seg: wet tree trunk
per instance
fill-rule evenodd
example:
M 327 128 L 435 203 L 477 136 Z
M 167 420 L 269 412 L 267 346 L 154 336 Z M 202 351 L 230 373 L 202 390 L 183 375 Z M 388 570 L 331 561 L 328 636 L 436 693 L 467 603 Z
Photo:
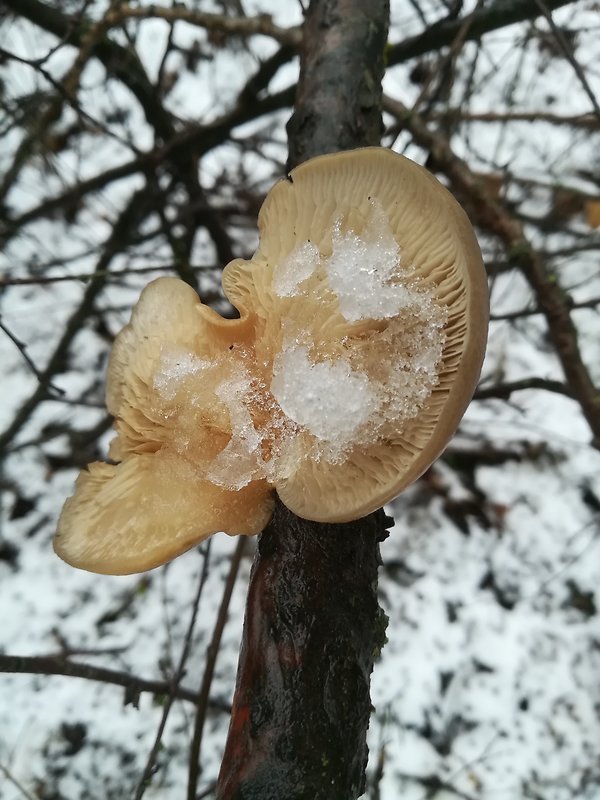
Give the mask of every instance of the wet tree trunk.
M 305 20 L 300 75 L 293 116 L 288 124 L 289 156 L 288 169 L 316 155 L 372 145 L 379 145 L 382 131 L 382 82 L 389 21 L 389 0 L 312 0 Z
M 371 712 L 370 679 L 374 661 L 385 641 L 385 617 L 376 600 L 380 542 L 390 521 L 381 510 L 353 523 L 322 524 L 300 519 L 278 502 L 271 522 L 260 536 L 251 575 L 232 717 L 217 789 L 218 800 L 354 800 L 364 791 L 367 754 L 366 736 Z M 381 132 L 381 84 L 390 10 L 387 0 L 312 0 L 306 16 L 300 78 L 294 113 L 288 126 L 290 168 L 315 155 L 379 143 Z

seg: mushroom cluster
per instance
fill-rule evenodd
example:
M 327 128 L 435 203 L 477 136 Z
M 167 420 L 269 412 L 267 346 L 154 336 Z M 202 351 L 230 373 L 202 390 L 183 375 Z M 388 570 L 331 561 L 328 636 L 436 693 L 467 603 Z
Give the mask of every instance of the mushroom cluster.
M 108 367 L 106 406 L 115 419 L 116 434 L 109 451 L 110 463 L 93 463 L 78 478 L 74 495 L 66 501 L 55 538 L 56 553 L 75 566 L 97 572 L 120 574 L 150 569 L 187 550 L 216 531 L 249 535 L 261 532 L 272 514 L 273 490 L 299 516 L 318 521 L 342 522 L 362 517 L 387 502 L 418 477 L 440 453 L 455 430 L 476 386 L 485 348 L 488 310 L 487 283 L 478 245 L 467 217 L 451 195 L 426 170 L 386 149 L 368 148 L 311 159 L 273 187 L 259 214 L 260 246 L 250 261 L 235 260 L 223 270 L 223 291 L 239 312 L 239 319 L 225 319 L 203 304 L 190 286 L 175 278 L 158 278 L 143 291 L 129 322 L 115 341 Z

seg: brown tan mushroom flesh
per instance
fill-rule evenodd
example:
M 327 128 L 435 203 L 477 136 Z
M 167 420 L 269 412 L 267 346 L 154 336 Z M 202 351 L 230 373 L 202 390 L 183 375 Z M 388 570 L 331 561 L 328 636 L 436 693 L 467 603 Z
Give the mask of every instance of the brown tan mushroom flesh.
M 487 282 L 478 246 L 467 217 L 451 195 L 426 170 L 380 147 L 313 158 L 272 188 L 259 215 L 260 246 L 251 261 L 235 260 L 223 271 L 224 292 L 240 312 L 240 319 L 226 321 L 202 304 L 191 288 L 175 278 L 159 279 L 145 289 L 128 325 L 117 338 L 109 364 L 106 401 L 118 432 L 109 452 L 117 464 L 94 464 L 82 475 L 59 520 L 55 549 L 68 562 L 92 571 L 121 573 L 151 568 L 177 555 L 218 530 L 236 534 L 258 534 L 272 514 L 273 489 L 297 515 L 318 521 L 341 522 L 362 517 L 391 499 L 426 470 L 451 438 L 475 389 L 485 349 L 488 313 Z
M 240 320 L 225 320 L 200 303 L 196 294 L 186 283 L 174 278 L 161 278 L 148 285 L 134 309 L 130 323 L 119 333 L 110 356 L 107 380 L 107 407 L 114 416 L 117 434 L 108 453 L 117 464 L 93 463 L 78 477 L 75 494 L 65 502 L 53 545 L 58 555 L 73 566 L 99 573 L 124 574 L 151 569 L 182 553 L 217 531 L 253 536 L 262 530 L 270 518 L 272 507 L 270 486 L 258 479 L 232 491 L 205 478 L 206 466 L 225 448 L 231 436 L 227 407 L 213 393 L 228 375 L 229 347 L 244 349 L 248 337 L 247 324 Z

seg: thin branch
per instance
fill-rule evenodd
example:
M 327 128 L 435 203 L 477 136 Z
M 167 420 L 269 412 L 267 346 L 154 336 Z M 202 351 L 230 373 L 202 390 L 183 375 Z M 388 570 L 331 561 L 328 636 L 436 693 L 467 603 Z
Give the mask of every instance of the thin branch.
M 534 0 L 497 0 L 489 7 L 480 9 L 472 20 L 465 41 L 478 40 L 485 34 L 522 21 L 534 19 L 543 14 Z M 450 20 L 429 26 L 423 33 L 406 39 L 390 47 L 386 53 L 388 66 L 392 66 L 450 45 L 460 30 L 464 22 L 464 17 L 454 20 Z M 573 0 L 548 0 L 546 6 L 550 11 L 570 4 Z
M 527 239 L 521 223 L 503 202 L 490 197 L 478 176 L 474 174 L 466 162 L 456 156 L 450 147 L 446 137 L 429 129 L 424 121 L 400 102 L 385 97 L 384 104 L 387 111 L 397 117 L 419 145 L 429 152 L 429 161 L 433 167 L 446 175 L 452 188 L 475 223 L 499 239 L 503 244 L 511 261 L 519 268 L 535 294 L 538 306 L 543 310 L 549 333 L 569 387 L 578 403 L 592 433 L 592 445 L 600 450 L 600 395 L 583 360 L 578 342 L 578 334 L 570 315 L 572 300 L 554 277 L 548 273 L 544 260 Z
M 583 70 L 576 58 L 572 46 L 567 40 L 563 33 L 553 20 L 549 6 L 542 0 L 534 0 L 541 13 L 546 19 L 555 39 L 562 51 L 565 58 L 572 67 L 584 91 L 587 95 L 591 103 L 598 121 L 600 121 L 600 106 Z
M 38 205 L 15 218 L 6 217 L 0 221 L 2 225 L 0 229 L 0 242 L 5 245 L 11 237 L 19 233 L 25 225 L 42 217 L 49 217 L 56 211 L 61 209 L 66 210 L 76 208 L 83 197 L 88 194 L 95 192 L 116 181 L 139 172 L 143 173 L 151 168 L 155 151 L 141 156 L 110 169 L 70 187 L 61 194 L 43 201 Z M 158 159 L 160 154 L 156 154 Z
M 71 275 L 49 276 L 44 275 L 23 277 L 0 276 L 0 288 L 11 286 L 36 285 L 45 285 L 59 282 L 78 281 L 86 282 L 100 276 L 109 278 L 112 282 L 126 276 L 141 275 L 156 272 L 165 272 L 174 271 L 173 263 L 161 265 L 130 268 L 113 271 L 76 273 Z M 190 269 L 194 271 L 203 271 L 218 270 L 217 265 L 197 265 L 190 265 Z
M 41 383 L 45 380 L 43 371 L 39 370 L 27 352 L 27 345 L 6 327 L 0 314 L 0 330 L 12 341 L 30 370 Z M 56 386 L 48 380 L 45 384 L 46 391 L 50 394 L 54 393 L 60 396 L 65 395 L 65 390 Z
M 0 771 L 11 784 L 28 800 L 35 800 L 35 799 L 12 774 L 4 765 L 0 763 Z
M 142 7 L 135 7 L 128 5 L 119 6 L 107 15 L 110 26 L 120 25 L 128 19 L 143 19 L 158 18 L 171 22 L 182 21 L 204 29 L 212 33 L 216 33 L 226 36 L 244 36 L 263 35 L 283 44 L 297 48 L 301 41 L 301 27 L 297 26 L 288 28 L 284 28 L 274 23 L 270 14 L 259 14 L 253 17 L 232 17 L 211 13 L 203 13 L 179 4 L 169 8 L 153 5 Z
M 71 344 L 80 331 L 83 323 L 92 311 L 96 299 L 108 280 L 104 276 L 117 253 L 125 248 L 132 229 L 137 227 L 144 216 L 151 198 L 146 188 L 142 188 L 133 194 L 125 208 L 115 223 L 98 260 L 95 271 L 99 274 L 91 279 L 84 293 L 81 303 L 66 322 L 63 332 L 44 370 L 40 372 L 38 387 L 27 400 L 22 403 L 9 425 L 0 435 L 0 452 L 7 447 L 18 434 L 40 402 L 46 399 L 48 387 L 54 377 L 64 366 Z
M 595 114 L 561 115 L 543 111 L 520 112 L 516 111 L 510 112 L 486 112 L 474 113 L 465 111 L 460 108 L 449 108 L 442 111 L 434 111 L 429 115 L 431 119 L 436 121 L 449 120 L 461 122 L 506 123 L 518 122 L 533 123 L 541 122 L 556 125 L 562 125 L 589 130 L 598 130 L 600 123 Z
M 438 57 L 435 70 L 431 70 L 412 106 L 412 111 L 416 111 L 426 100 L 428 109 L 433 105 L 444 86 L 448 86 L 448 78 L 451 85 L 453 81 L 452 74 L 454 60 L 462 48 L 465 42 L 481 8 L 482 0 L 478 0 L 477 5 L 474 10 L 461 19 L 461 24 L 449 45 L 448 52 Z
M 65 80 L 56 80 L 42 65 L 42 60 L 29 60 L 18 55 L 1 47 L 0 48 L 0 56 L 4 58 L 30 67 L 36 71 L 54 88 L 56 92 L 75 112 L 79 116 L 87 121 L 96 129 L 133 151 L 138 152 L 133 143 L 121 137 L 112 130 L 101 121 L 90 114 L 77 102 L 76 95 L 65 88 Z
M 59 120 L 66 98 L 75 96 L 78 89 L 83 71 L 99 40 L 103 38 L 106 28 L 105 22 L 103 18 L 97 22 L 91 22 L 81 40 L 79 49 L 72 64 L 59 81 L 60 90 L 40 111 L 27 135 L 23 137 L 17 148 L 11 165 L 6 172 L 0 184 L 0 201 L 4 200 L 15 183 L 27 160 L 43 140 L 45 135 L 52 125 Z
M 541 307 L 536 308 L 528 308 L 513 312 L 509 312 L 502 314 L 495 314 L 490 316 L 490 321 L 515 321 L 527 317 L 545 313 Z M 582 309 L 595 308 L 600 305 L 600 297 L 594 297 L 584 301 L 574 302 L 570 304 L 570 311 Z
M 438 776 L 433 774 L 423 776 L 413 775 L 406 773 L 396 773 L 397 777 L 401 779 L 414 782 L 422 786 L 427 791 L 426 798 L 436 798 L 441 793 L 447 793 L 463 800 L 477 800 L 474 796 L 466 793 L 454 786 L 449 782 L 442 779 Z
M 138 695 L 145 692 L 158 696 L 164 696 L 175 690 L 175 698 L 196 704 L 199 696 L 192 690 L 178 685 L 174 689 L 172 682 L 153 680 L 146 680 L 124 672 L 72 661 L 64 655 L 23 656 L 0 654 L 0 673 L 51 675 L 71 677 L 119 686 L 125 689 L 126 702 L 135 702 Z M 211 699 L 208 704 L 216 710 L 229 711 L 229 705 Z
M 215 793 L 217 786 L 217 782 L 213 781 L 203 790 L 197 794 L 195 800 L 203 800 L 209 797 Z
M 573 398 L 573 393 L 567 385 L 559 381 L 535 377 L 531 377 L 516 381 L 493 385 L 487 388 L 480 388 L 475 392 L 474 399 L 479 400 L 489 399 L 490 398 L 508 400 L 514 392 L 534 389 L 549 391 Z
M 112 25 L 119 24 L 119 10 L 113 3 L 99 23 L 89 23 L 84 19 L 78 19 L 76 25 L 74 19 L 35 0 L 11 0 L 7 0 L 7 4 L 35 23 L 58 35 L 69 33 L 69 41 L 80 48 L 75 63 L 78 67 L 83 63 L 84 56 L 95 55 L 103 64 L 108 74 L 116 77 L 128 88 L 141 104 L 148 122 L 154 129 L 157 139 L 170 144 L 179 137 L 172 116 L 162 104 L 160 94 L 149 78 L 142 63 L 135 52 L 121 46 L 102 34 Z M 204 192 L 197 179 L 197 165 L 200 155 L 199 148 L 189 145 L 185 147 L 167 148 L 161 157 L 170 161 L 174 176 L 187 188 L 192 201 Z M 196 219 L 196 223 L 205 226 L 213 240 L 220 258 L 225 263 L 234 258 L 229 237 L 218 215 L 207 204 L 201 220 Z M 251 103 L 251 119 L 256 117 L 255 103 Z M 75 82 L 69 78 L 69 91 Z M 192 282 L 194 276 L 188 275 Z
M 12 219 L 5 220 L 0 235 L 4 244 L 24 226 L 41 217 L 46 217 L 63 208 L 75 207 L 85 195 L 99 190 L 116 181 L 138 173 L 147 174 L 153 171 L 157 165 L 186 153 L 192 153 L 198 159 L 225 141 L 235 127 L 293 104 L 295 86 L 290 86 L 283 90 L 260 99 L 255 96 L 261 90 L 261 81 L 256 80 L 260 73 L 261 78 L 268 77 L 269 72 L 261 67 L 242 90 L 237 106 L 206 126 L 194 126 L 172 137 L 167 143 L 126 162 L 72 186 L 60 195 L 45 200 L 39 205 Z
M 171 683 L 171 687 L 168 692 L 160 722 L 157 731 L 156 736 L 134 796 L 134 800 L 141 800 L 150 782 L 155 770 L 155 762 L 160 749 L 162 737 L 173 702 L 176 697 L 177 689 L 183 676 L 190 650 L 201 598 L 208 576 L 212 541 L 209 540 L 205 548 L 202 567 L 195 596 L 192 602 L 192 610 L 178 666 Z
M 77 17 L 64 14 L 56 5 L 51 6 L 36 0 L 4 0 L 4 4 L 15 13 L 29 20 L 34 24 L 61 39 L 66 43 L 80 49 L 87 43 L 91 44 L 88 55 L 93 55 L 99 59 L 109 74 L 122 82 L 132 93 L 142 107 L 150 125 L 158 129 L 159 135 L 164 134 L 170 126 L 171 118 L 162 105 L 155 88 L 148 78 L 136 53 L 105 36 L 96 38 L 90 43 L 88 38 L 91 29 L 99 30 L 98 24 L 86 17 L 81 16 Z M 105 15 L 101 25 L 107 25 Z
M 229 607 L 233 591 L 247 542 L 246 537 L 240 536 L 235 550 L 231 558 L 230 568 L 225 584 L 216 622 L 211 640 L 207 649 L 205 669 L 199 691 L 195 719 L 194 731 L 190 749 L 187 796 L 187 800 L 195 800 L 200 768 L 200 755 L 203 732 L 208 708 L 209 695 L 221 641 L 228 615 Z

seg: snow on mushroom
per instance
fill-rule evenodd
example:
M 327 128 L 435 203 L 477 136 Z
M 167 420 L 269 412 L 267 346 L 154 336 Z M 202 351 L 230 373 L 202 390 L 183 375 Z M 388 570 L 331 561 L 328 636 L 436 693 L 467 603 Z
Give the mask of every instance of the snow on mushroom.
M 223 291 L 240 312 L 240 319 L 226 320 L 202 304 L 191 288 L 174 277 L 157 279 L 144 290 L 128 324 L 116 339 L 108 368 L 107 407 L 115 419 L 116 436 L 108 453 L 115 463 L 94 463 L 79 476 L 74 496 L 66 501 L 59 523 L 54 549 L 70 564 L 93 571 L 119 574 L 153 568 L 217 532 L 252 535 L 261 531 L 271 517 L 273 488 L 292 511 L 311 520 L 341 522 L 358 518 L 381 506 L 424 472 L 450 439 L 473 393 L 484 355 L 488 313 L 487 284 L 478 246 L 467 217 L 453 198 L 426 170 L 380 147 L 313 158 L 272 188 L 259 214 L 260 246 L 251 261 L 232 261 L 223 273 Z

